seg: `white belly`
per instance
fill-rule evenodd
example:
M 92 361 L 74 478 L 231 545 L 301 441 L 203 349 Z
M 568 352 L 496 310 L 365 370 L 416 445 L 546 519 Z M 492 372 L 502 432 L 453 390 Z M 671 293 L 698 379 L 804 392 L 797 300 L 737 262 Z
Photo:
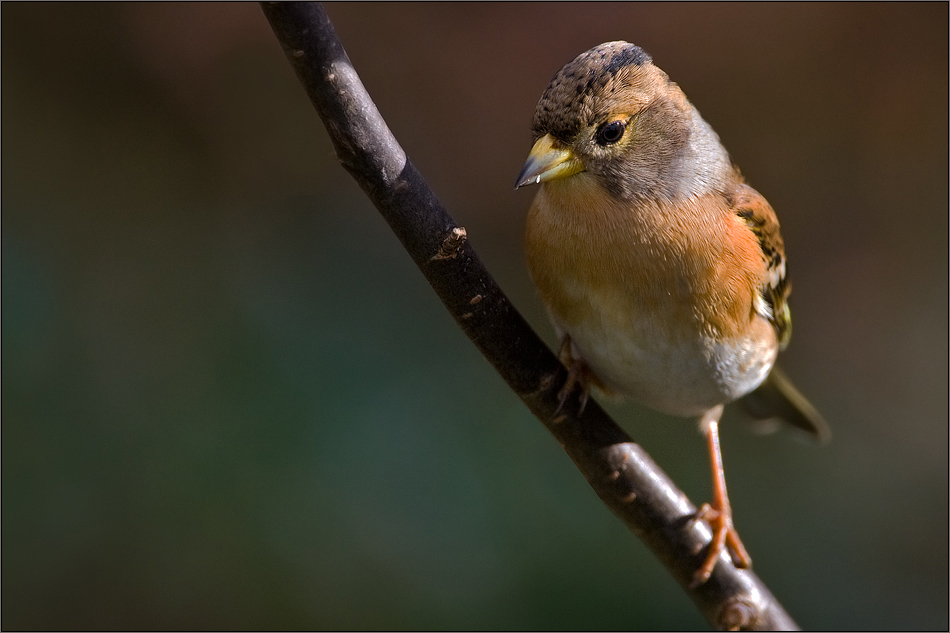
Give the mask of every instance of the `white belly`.
M 594 373 L 610 390 L 664 413 L 683 416 L 696 416 L 719 404 L 729 402 L 753 390 L 766 378 L 776 359 L 778 346 L 770 325 L 756 315 L 756 337 L 719 342 L 697 333 L 673 338 L 668 337 L 669 328 L 661 322 L 665 315 L 624 314 L 620 323 L 612 323 L 602 313 L 578 326 L 569 329 L 556 315 L 551 315 L 559 335 L 571 334 L 574 357 L 583 359 Z

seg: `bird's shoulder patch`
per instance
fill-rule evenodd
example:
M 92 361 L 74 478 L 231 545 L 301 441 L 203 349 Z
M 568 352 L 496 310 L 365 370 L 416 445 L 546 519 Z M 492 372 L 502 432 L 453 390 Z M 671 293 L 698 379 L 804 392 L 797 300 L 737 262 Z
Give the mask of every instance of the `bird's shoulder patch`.
M 766 274 L 760 286 L 755 308 L 756 312 L 771 322 L 776 331 L 781 347 L 786 347 L 791 335 L 791 320 L 789 307 L 787 301 L 791 291 L 791 286 L 788 278 L 784 244 L 776 214 L 764 197 L 751 187 L 742 183 L 729 198 L 730 207 L 747 225 L 758 241 L 762 257 L 766 267 Z

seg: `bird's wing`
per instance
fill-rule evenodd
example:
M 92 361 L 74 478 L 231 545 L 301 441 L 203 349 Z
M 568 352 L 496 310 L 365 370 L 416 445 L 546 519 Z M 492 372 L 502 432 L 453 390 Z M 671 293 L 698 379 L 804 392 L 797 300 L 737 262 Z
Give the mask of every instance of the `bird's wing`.
M 787 273 L 787 265 L 784 247 L 776 214 L 764 197 L 748 185 L 741 184 L 732 200 L 734 212 L 743 219 L 758 240 L 767 271 L 759 288 L 759 298 L 756 302 L 756 311 L 774 326 L 782 349 L 786 346 L 791 336 L 791 317 L 787 301 L 791 288 Z
M 758 240 L 766 270 L 759 292 L 760 300 L 756 302 L 756 310 L 772 324 L 777 334 L 782 348 L 786 346 L 791 335 L 791 318 L 787 300 L 791 290 L 787 274 L 787 264 L 779 224 L 774 211 L 762 195 L 744 183 L 739 187 L 733 200 L 733 209 L 738 216 L 743 219 Z M 820 414 L 794 386 L 778 367 L 774 367 L 762 385 L 738 401 L 753 419 L 764 420 L 778 417 L 793 426 L 808 432 L 822 442 L 826 442 L 831 434 L 828 424 Z

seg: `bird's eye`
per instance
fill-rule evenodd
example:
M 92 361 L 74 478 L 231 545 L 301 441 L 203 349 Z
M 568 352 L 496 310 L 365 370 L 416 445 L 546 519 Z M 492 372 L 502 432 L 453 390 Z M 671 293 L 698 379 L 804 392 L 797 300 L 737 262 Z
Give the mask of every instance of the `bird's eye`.
M 601 145 L 607 145 L 616 143 L 623 137 L 627 124 L 626 120 L 615 120 L 601 126 L 597 132 L 596 137 L 596 141 Z

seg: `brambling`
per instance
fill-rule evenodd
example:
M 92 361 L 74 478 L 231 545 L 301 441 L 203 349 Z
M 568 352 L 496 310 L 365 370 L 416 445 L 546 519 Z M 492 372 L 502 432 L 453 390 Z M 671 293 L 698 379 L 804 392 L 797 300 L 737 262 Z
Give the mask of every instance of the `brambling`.
M 708 444 L 713 476 L 713 501 L 700 508 L 695 518 L 709 522 L 713 535 L 706 557 L 694 576 L 696 584 L 706 582 L 725 548 L 738 568 L 752 563 L 733 525 L 719 448 L 718 423 L 725 404 L 741 398 L 754 419 L 779 417 L 822 438 L 828 428 L 818 413 L 774 366 L 777 354 L 788 342 L 791 330 L 787 265 L 776 214 L 762 195 L 745 183 L 717 136 L 682 92 L 641 48 L 623 41 L 603 43 L 578 56 L 558 72 L 540 99 L 533 120 L 533 145 L 516 186 L 540 185 L 527 217 L 525 245 L 530 272 L 561 340 L 561 355 L 570 375 L 560 394 L 561 404 L 579 383 L 582 410 L 591 385 L 607 395 L 625 396 L 666 414 L 697 417 Z

